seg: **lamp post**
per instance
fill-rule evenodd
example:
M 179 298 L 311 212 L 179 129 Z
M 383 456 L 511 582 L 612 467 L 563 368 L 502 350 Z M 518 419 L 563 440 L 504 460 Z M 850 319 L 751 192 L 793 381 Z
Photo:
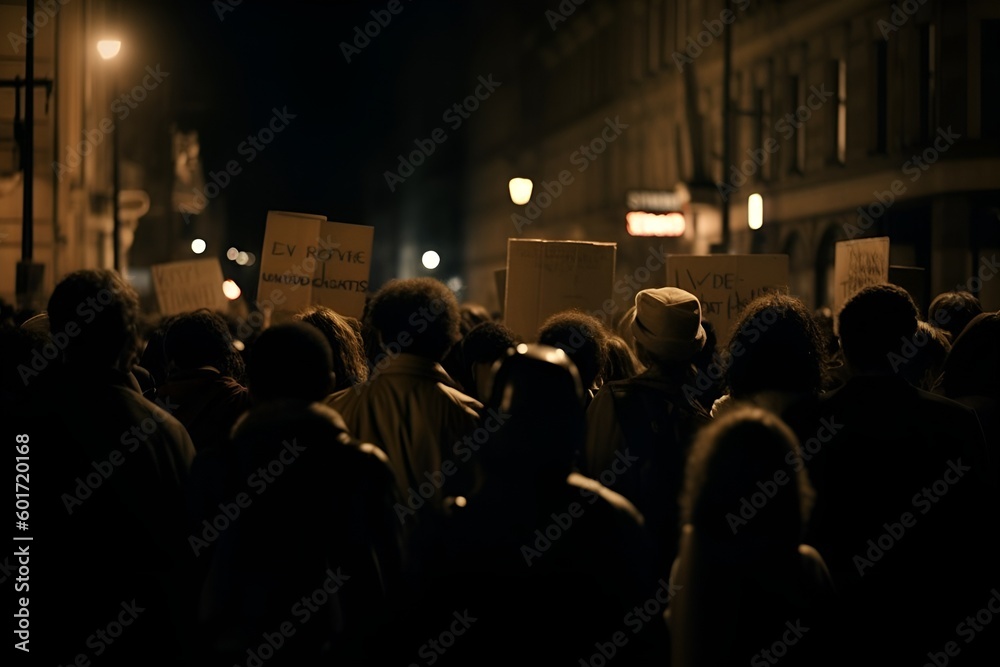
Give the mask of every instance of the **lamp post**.
M 120 205 L 120 168 L 119 145 L 117 126 L 117 117 L 112 117 L 112 166 L 113 172 L 112 177 L 113 185 L 113 263 L 115 271 L 120 272 L 122 267 L 121 260 L 120 234 L 121 230 Z M 107 61 L 116 57 L 120 53 L 122 42 L 116 39 L 105 39 L 97 42 L 97 49 L 102 59 Z M 117 69 L 112 72 L 112 91 L 117 94 L 118 84 Z

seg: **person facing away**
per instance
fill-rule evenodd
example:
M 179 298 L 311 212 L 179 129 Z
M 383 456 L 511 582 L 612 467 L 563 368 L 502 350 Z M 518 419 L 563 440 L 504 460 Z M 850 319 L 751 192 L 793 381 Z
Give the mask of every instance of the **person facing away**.
M 753 300 L 741 311 L 726 350 L 724 379 L 729 392 L 713 406 L 713 415 L 720 415 L 733 403 L 750 403 L 774 412 L 795 432 L 803 448 L 807 466 L 811 466 L 824 453 L 817 449 L 815 414 L 816 404 L 824 385 L 828 364 L 821 327 L 802 301 L 794 297 L 778 293 L 767 293 Z
M 634 377 L 604 385 L 588 408 L 585 446 L 580 463 L 581 471 L 628 498 L 643 514 L 657 550 L 657 562 L 660 573 L 665 577 L 676 554 L 679 510 L 678 501 L 687 451 L 698 429 L 709 421 L 708 413 L 691 397 L 695 372 L 691 361 L 705 343 L 700 304 L 695 296 L 677 287 L 641 290 L 636 296 L 632 330 L 638 357 L 648 370 Z
M 142 397 L 129 374 L 136 357 L 139 305 L 137 293 L 117 274 L 109 270 L 81 270 L 68 275 L 56 285 L 47 306 L 50 329 L 63 352 L 61 362 L 44 370 L 43 388 L 27 415 L 32 451 L 32 477 L 41 483 L 32 488 L 33 512 L 46 547 L 33 563 L 47 578 L 31 588 L 33 637 L 32 650 L 61 662 L 96 646 L 95 630 L 119 619 L 128 626 L 113 643 L 102 648 L 112 660 L 137 664 L 155 664 L 179 660 L 188 653 L 194 592 L 187 578 L 191 561 L 185 542 L 187 525 L 183 491 L 195 450 L 185 428 L 166 410 Z
M 393 468 L 401 497 L 407 498 L 425 484 L 435 486 L 425 499 L 430 509 L 440 509 L 444 496 L 452 491 L 452 485 L 463 486 L 464 479 L 462 469 L 450 476 L 442 473 L 442 469 L 460 443 L 476 429 L 482 404 L 460 391 L 440 363 L 448 351 L 459 339 L 459 310 L 454 294 L 443 283 L 429 278 L 395 279 L 380 289 L 369 304 L 368 316 L 379 337 L 383 351 L 369 381 L 330 395 L 325 402 L 341 414 L 350 432 L 363 441 L 374 443 L 385 451 Z M 443 478 L 443 483 L 437 486 L 432 480 Z
M 443 664 L 515 664 L 523 661 L 524 651 L 529 650 L 532 664 L 577 665 L 596 651 L 595 642 L 610 639 L 618 630 L 629 634 L 629 647 L 617 650 L 621 663 L 630 664 L 653 648 L 657 619 L 649 619 L 649 629 L 633 610 L 654 595 L 657 587 L 647 542 L 640 528 L 642 517 L 630 502 L 597 482 L 572 471 L 573 457 L 584 434 L 583 387 L 574 365 L 563 351 L 543 345 L 520 345 L 497 363 L 491 407 L 510 416 L 482 450 L 483 482 L 470 496 L 449 499 L 447 542 L 429 585 L 434 595 L 417 603 L 422 612 L 411 643 L 404 646 L 412 660 L 417 648 L 454 609 L 465 610 L 477 620 L 443 658 Z
M 284 623 L 291 622 L 293 629 L 268 664 L 307 665 L 339 659 L 356 661 L 386 613 L 385 607 L 398 590 L 402 568 L 401 537 L 393 508 L 397 499 L 391 468 L 382 450 L 353 438 L 338 414 L 321 402 L 334 382 L 331 348 L 317 329 L 302 323 L 289 323 L 265 329 L 249 352 L 248 377 L 253 406 L 234 427 L 226 498 L 188 540 L 198 553 L 208 552 L 210 524 L 217 532 L 201 600 L 202 633 L 213 665 L 240 662 Z
M 538 343 L 562 349 L 570 358 L 578 370 L 584 386 L 586 404 L 589 404 L 601 384 L 601 372 L 607 364 L 607 333 L 601 321 L 592 315 L 574 310 L 568 310 L 550 316 L 541 325 L 536 336 Z
M 966 291 L 955 290 L 941 293 L 930 302 L 927 321 L 933 325 L 947 332 L 949 336 L 949 342 L 954 342 L 961 334 L 972 319 L 984 312 L 980 300 L 974 295 Z
M 243 361 L 233 346 L 233 340 L 226 323 L 221 317 L 207 310 L 179 315 L 171 321 L 163 340 L 164 356 L 167 368 L 167 380 L 156 389 L 157 398 L 176 406 L 173 414 L 185 426 L 198 452 L 221 445 L 226 441 L 235 422 L 250 405 L 247 389 L 236 378 L 243 375 Z
M 772 664 L 779 656 L 785 665 L 826 665 L 827 617 L 834 590 L 825 563 L 816 550 L 801 541 L 813 498 L 794 433 L 774 414 L 749 404 L 737 404 L 700 433 L 688 456 L 682 500 L 683 526 L 679 552 L 670 580 L 678 592 L 665 616 L 671 631 L 672 667 L 721 667 L 741 665 Z M 787 640 L 782 653 L 766 652 L 783 639 Z
M 334 391 L 339 391 L 364 382 L 368 379 L 369 371 L 365 357 L 364 344 L 359 330 L 346 318 L 324 306 L 313 306 L 303 312 L 296 314 L 295 319 L 306 323 L 316 328 L 324 335 L 333 351 L 333 362 L 335 377 Z
M 837 644 L 844 660 L 860 651 L 871 652 L 872 660 L 922 661 L 929 650 L 954 638 L 955 622 L 977 606 L 980 585 L 990 589 L 984 579 L 982 539 L 989 534 L 977 520 L 987 474 L 984 438 L 974 412 L 955 402 L 917 389 L 900 376 L 898 360 L 912 350 L 918 335 L 918 312 L 908 292 L 894 285 L 879 284 L 866 287 L 850 298 L 839 314 L 839 332 L 850 377 L 844 386 L 820 398 L 815 432 L 827 434 L 820 465 L 809 468 L 817 494 L 808 539 L 826 560 L 839 595 L 837 619 L 843 641 Z

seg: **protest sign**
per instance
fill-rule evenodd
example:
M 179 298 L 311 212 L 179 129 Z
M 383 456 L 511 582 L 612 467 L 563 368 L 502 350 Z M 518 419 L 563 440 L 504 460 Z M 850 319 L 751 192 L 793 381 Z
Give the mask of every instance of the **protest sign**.
M 159 310 L 162 315 L 171 315 L 206 308 L 213 310 L 226 310 L 228 303 L 222 288 L 224 279 L 218 258 L 163 263 L 151 266 L 151 274 Z

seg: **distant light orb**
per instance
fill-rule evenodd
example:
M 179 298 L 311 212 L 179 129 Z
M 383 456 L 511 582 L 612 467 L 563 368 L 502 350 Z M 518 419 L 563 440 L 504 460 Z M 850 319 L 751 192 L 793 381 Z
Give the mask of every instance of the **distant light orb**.
M 232 260 L 236 260 L 240 251 L 235 247 L 230 247 L 227 251 L 226 255 L 227 259 Z
M 422 263 L 424 267 L 431 270 L 437 268 L 440 263 L 440 255 L 436 252 L 431 250 L 426 252 L 422 256 Z
M 461 278 L 457 276 L 453 276 L 447 280 L 446 284 L 448 288 L 454 292 L 458 292 L 463 288 L 464 284 Z
M 196 254 L 201 254 L 207 249 L 207 243 L 203 239 L 197 238 L 191 242 L 191 250 Z
M 240 251 L 237 256 L 235 260 L 237 264 L 243 266 L 247 264 L 249 260 L 249 255 L 245 251 Z
M 247 259 L 246 266 L 251 266 L 255 264 L 256 262 L 256 256 L 253 252 L 248 252 L 247 255 Z
M 234 280 L 226 280 L 223 282 L 222 289 L 224 294 L 228 299 L 235 300 L 239 298 L 241 294 L 241 290 Z

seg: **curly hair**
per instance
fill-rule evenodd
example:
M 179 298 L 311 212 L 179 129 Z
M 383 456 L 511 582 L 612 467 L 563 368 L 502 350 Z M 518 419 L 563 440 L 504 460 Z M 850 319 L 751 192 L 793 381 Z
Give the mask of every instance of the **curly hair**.
M 112 366 L 121 361 L 130 366 L 138 346 L 139 298 L 134 289 L 116 272 L 106 269 L 77 271 L 66 276 L 55 288 L 49 300 L 47 308 L 51 332 L 63 332 L 69 336 L 65 356 L 68 362 Z
M 743 310 L 733 329 L 733 335 L 726 350 L 726 382 L 733 397 L 740 398 L 761 391 L 784 391 L 818 394 L 824 382 L 828 366 L 822 330 L 802 301 L 794 297 L 778 293 L 767 293 L 751 301 Z
M 554 314 L 545 320 L 539 329 L 537 339 L 539 344 L 555 347 L 563 350 L 570 358 L 576 366 L 584 387 L 591 388 L 607 362 L 607 333 L 601 321 L 595 317 L 580 311 L 570 310 Z
M 335 390 L 345 389 L 367 380 L 369 373 L 363 342 L 360 333 L 360 327 L 356 328 L 347 318 L 324 306 L 314 306 L 296 315 L 295 319 L 306 323 L 318 329 L 328 341 L 333 353 L 333 365 L 335 376 Z
M 393 345 L 398 346 L 401 351 L 418 355 L 436 361 L 442 361 L 449 350 L 460 338 L 460 313 L 458 303 L 452 291 L 445 284 L 430 278 L 412 278 L 391 280 L 377 292 L 369 304 L 367 316 L 370 323 L 378 333 L 383 348 Z

